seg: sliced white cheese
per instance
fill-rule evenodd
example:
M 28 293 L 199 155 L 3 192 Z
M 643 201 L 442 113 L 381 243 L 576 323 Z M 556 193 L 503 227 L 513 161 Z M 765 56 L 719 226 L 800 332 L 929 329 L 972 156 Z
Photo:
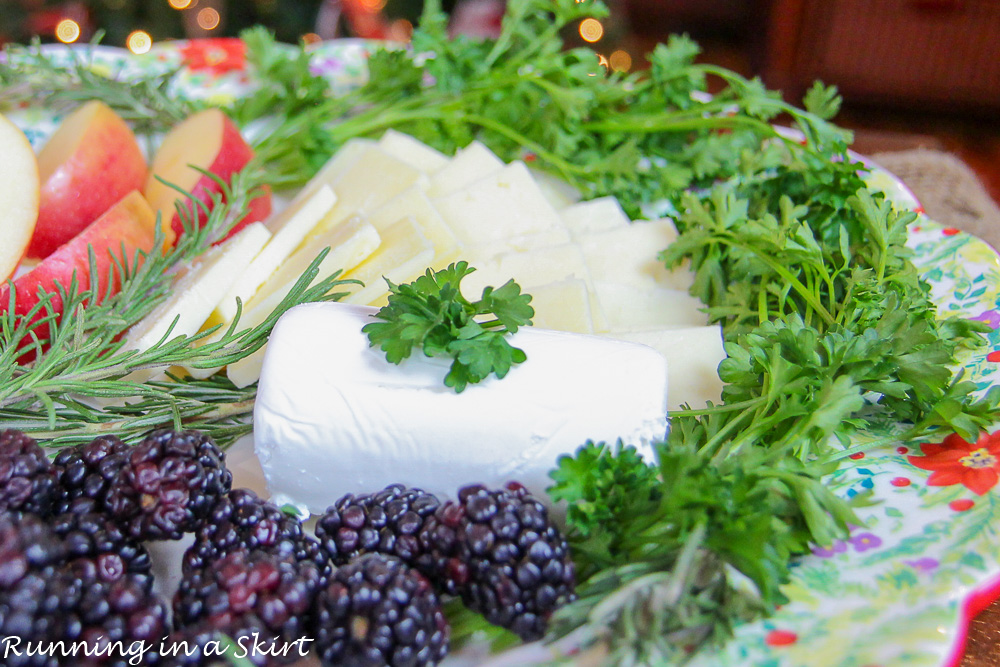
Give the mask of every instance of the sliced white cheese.
M 339 271 L 346 272 L 357 266 L 374 253 L 380 244 L 380 238 L 373 226 L 360 216 L 346 221 L 323 239 L 312 241 L 298 251 L 273 275 L 271 280 L 247 303 L 239 323 L 240 330 L 256 326 L 263 322 L 289 293 L 305 270 L 324 248 L 329 247 L 329 252 L 321 263 L 313 284 L 330 276 Z M 228 378 L 238 387 L 244 387 L 258 380 L 266 345 L 254 353 L 228 366 L 226 370 Z M 207 377 L 204 370 L 187 368 L 188 373 L 195 377 Z M 209 342 L 220 339 L 224 332 L 220 330 L 205 341 Z M 349 287 L 335 287 L 335 292 L 349 292 Z
M 564 244 L 554 246 L 507 252 L 493 257 L 470 260 L 470 264 L 477 270 L 464 279 L 462 285 L 463 294 L 470 299 L 478 299 L 486 285 L 497 287 L 512 279 L 520 285 L 524 291 L 534 294 L 534 287 L 571 279 L 582 281 L 586 288 L 589 303 L 587 311 L 592 322 L 585 330 L 554 328 L 585 333 L 607 329 L 607 320 L 599 303 L 582 252 L 576 244 Z
M 461 242 L 467 247 L 499 245 L 519 250 L 542 245 L 553 246 L 569 243 L 569 235 L 557 213 L 541 192 L 523 163 L 515 161 L 499 172 L 481 179 L 462 189 L 445 196 L 432 199 L 432 203 Z
M 443 196 L 461 189 L 487 176 L 497 173 L 505 167 L 505 163 L 481 142 L 474 141 L 467 146 L 459 150 L 446 166 L 442 168 L 431 177 L 427 186 L 428 196 L 435 197 Z
M 377 146 L 367 146 L 343 169 L 327 182 L 337 195 L 337 203 L 314 230 L 310 238 L 321 235 L 350 216 L 369 213 L 416 183 L 426 178 L 423 172 L 387 153 Z
M 385 132 L 378 143 L 379 147 L 390 155 L 427 174 L 431 174 L 440 170 L 448 164 L 449 157 L 407 134 L 390 129 Z
M 124 350 L 147 350 L 169 333 L 168 338 L 184 335 L 191 336 L 199 332 L 219 301 L 231 286 L 241 267 L 245 266 L 260 250 L 271 236 L 262 222 L 249 225 L 228 240 L 206 252 L 175 281 L 171 295 L 153 311 L 127 331 Z M 157 370 L 146 369 L 129 374 L 126 379 L 137 382 L 143 382 L 157 375 Z M 204 371 L 204 377 L 210 375 L 213 371 Z
M 556 282 L 533 286 L 525 291 L 531 294 L 532 298 L 531 304 L 535 311 L 533 323 L 536 327 L 561 331 L 589 334 L 595 332 L 591 312 L 591 296 L 584 280 L 571 278 Z
M 406 217 L 411 217 L 434 247 L 434 257 L 429 266 L 440 270 L 459 258 L 462 247 L 452 230 L 447 226 L 422 189 L 414 186 L 401 193 L 378 208 L 369 215 L 369 220 L 377 230 L 382 231 Z
M 244 305 L 289 257 L 334 205 L 336 198 L 331 188 L 323 184 L 316 192 L 296 198 L 286 209 L 265 224 L 273 235 L 260 252 L 242 271 L 239 277 L 217 306 L 207 322 L 208 326 L 230 323 L 237 313 L 237 297 Z
M 344 173 L 349 168 L 368 150 L 378 145 L 374 140 L 363 138 L 355 138 L 347 141 L 338 150 L 324 165 L 320 170 L 304 187 L 299 196 L 304 197 L 313 193 L 323 186 L 328 185 L 340 179 Z
M 611 196 L 607 196 L 575 203 L 561 210 L 560 215 L 564 223 L 574 238 L 581 235 L 626 228 L 632 223 L 621 207 L 617 199 Z
M 580 201 L 581 193 L 567 182 L 549 173 L 535 169 L 530 169 L 534 179 L 546 198 L 555 209 L 561 210 Z
M 704 306 L 699 300 L 685 291 L 659 287 L 640 289 L 633 285 L 603 281 L 594 281 L 595 291 L 607 323 L 607 328 L 601 331 L 622 331 L 689 326 L 703 326 L 707 324 L 707 317 L 701 310 Z
M 409 282 L 425 272 L 434 257 L 434 247 L 412 218 L 405 218 L 383 230 L 380 235 L 381 241 L 379 248 L 355 268 L 345 273 L 343 277 L 362 281 L 363 287 L 350 286 L 346 287 L 350 294 L 343 300 L 348 303 L 367 305 L 381 303 L 389 292 L 386 278 L 397 284 Z
M 668 270 L 658 258 L 659 253 L 677 238 L 677 231 L 669 220 L 663 219 L 654 221 L 637 221 L 625 227 L 607 231 L 586 233 L 575 237 L 584 256 L 585 262 L 594 281 L 615 282 L 634 286 L 641 289 L 650 289 L 658 286 L 687 291 L 692 286 L 694 275 L 684 267 Z
M 273 500 L 318 514 L 344 494 L 375 492 L 394 482 L 421 488 L 444 497 L 453 497 L 459 487 L 475 482 L 497 487 L 511 480 L 519 481 L 544 502 L 549 473 L 560 455 L 572 453 L 589 439 L 613 443 L 619 438 L 651 456 L 651 443 L 666 436 L 667 369 L 663 357 L 649 347 L 590 336 L 523 328 L 510 341 L 527 352 L 527 362 L 514 367 L 502 381 L 492 377 L 457 394 L 442 384 L 450 362 L 415 355 L 398 366 L 388 363 L 380 350 L 371 348 L 361 326 L 371 321 L 372 309 L 332 303 L 302 305 L 286 313 L 273 332 L 261 376 L 254 413 L 254 444 Z
M 719 405 L 724 384 L 718 374 L 718 365 L 726 358 L 721 329 L 717 324 L 708 326 L 611 333 L 607 334 L 611 338 L 644 344 L 656 349 L 667 359 L 669 388 L 669 409 L 674 410 L 687 403 L 694 408 L 704 408 L 709 400 Z

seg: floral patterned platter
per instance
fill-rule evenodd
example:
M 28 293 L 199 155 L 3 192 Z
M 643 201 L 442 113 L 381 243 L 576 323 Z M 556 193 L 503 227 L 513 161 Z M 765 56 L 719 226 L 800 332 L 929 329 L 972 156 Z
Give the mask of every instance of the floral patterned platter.
M 735 637 L 721 652 L 697 654 L 690 664 L 769 667 L 809 665 L 937 667 L 959 664 L 969 618 L 1000 595 L 1000 432 L 970 444 L 953 435 L 925 441 L 908 442 L 851 456 L 829 482 L 837 492 L 848 496 L 870 489 L 877 503 L 858 511 L 864 524 L 853 528 L 848 538 L 800 560 L 785 591 L 791 601 L 770 618 L 738 628 Z M 1000 258 L 987 244 L 955 229 L 944 228 L 924 217 L 917 201 L 896 178 L 876 168 L 870 178 L 871 187 L 885 191 L 900 205 L 922 213 L 911 227 L 909 245 L 941 311 L 986 322 L 992 327 L 987 352 L 966 355 L 965 372 L 983 391 L 1000 378 Z M 141 57 L 107 47 L 84 49 L 51 48 L 55 58 L 84 58 L 91 68 L 124 75 L 181 68 L 177 93 L 223 105 L 248 89 L 245 48 L 238 39 L 162 43 Z M 337 91 L 365 82 L 369 43 L 346 40 L 316 45 L 312 59 L 314 70 L 329 79 Z M 41 109 L 24 109 L 11 115 L 37 146 L 51 133 L 58 118 Z M 261 481 L 246 443 L 239 443 L 230 458 L 245 485 L 258 486 Z M 544 661 L 552 649 L 530 645 L 498 660 L 497 665 Z

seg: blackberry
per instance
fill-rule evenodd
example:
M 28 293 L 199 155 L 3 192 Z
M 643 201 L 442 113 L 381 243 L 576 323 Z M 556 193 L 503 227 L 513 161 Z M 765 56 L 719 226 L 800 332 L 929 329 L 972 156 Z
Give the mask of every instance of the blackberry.
M 236 550 L 264 550 L 281 557 L 289 557 L 296 561 L 310 560 L 326 575 L 329 571 L 329 560 L 317 541 L 306 533 L 300 520 L 283 512 L 273 504 L 258 497 L 253 491 L 246 489 L 235 489 L 218 500 L 203 523 L 196 532 L 194 543 L 185 553 L 182 563 L 184 573 L 189 573 L 219 559 L 226 554 Z
M 28 574 L 45 570 L 64 563 L 66 556 L 66 547 L 50 528 L 38 518 L 32 515 L 18 515 L 7 513 L 0 513 L 0 594 L 11 590 Z
M 35 440 L 20 431 L 9 429 L 0 431 L 0 511 L 22 511 L 40 515 L 48 515 L 58 497 L 58 486 L 54 469 L 48 457 Z
M 237 550 L 210 564 L 183 577 L 173 602 L 174 621 L 181 627 L 205 622 L 210 628 L 221 629 L 246 626 L 240 619 L 251 615 L 259 619 L 259 628 L 265 636 L 281 637 L 282 641 L 292 642 L 307 634 L 313 600 L 325 581 L 322 571 L 311 561 L 297 562 L 288 558 L 281 558 L 262 550 L 253 551 Z
M 436 664 L 447 655 L 450 631 L 436 594 L 428 579 L 396 558 L 380 554 L 365 554 L 336 570 L 330 582 L 318 595 L 316 601 L 315 649 L 324 665 L 373 667 L 379 665 L 417 667 Z
M 86 642 L 90 648 L 105 654 L 103 658 L 77 664 L 126 665 L 129 657 L 119 654 L 108 655 L 108 643 L 122 641 L 127 647 L 138 641 L 157 642 L 167 629 L 167 604 L 152 593 L 152 580 L 149 576 L 126 574 L 113 581 L 102 581 L 93 567 L 79 559 L 66 562 L 67 548 L 52 529 L 33 516 L 18 517 L 7 515 L 0 519 L 0 636 L 20 638 L 23 642 Z M 48 667 L 65 663 L 65 655 L 15 655 L 6 655 L 6 665 L 15 666 Z
M 396 483 L 377 493 L 358 496 L 348 494 L 329 507 L 316 524 L 315 534 L 336 566 L 343 565 L 360 554 L 374 552 L 397 557 L 412 566 L 416 566 L 423 560 L 424 554 L 418 536 L 426 518 L 434 513 L 441 504 L 436 497 L 419 489 L 410 489 Z
M 102 513 L 94 512 L 84 513 L 66 512 L 53 518 L 50 522 L 53 530 L 62 540 L 66 548 L 67 556 L 79 568 L 87 567 L 92 569 L 91 576 L 101 581 L 110 582 L 121 578 L 127 574 L 151 574 L 151 561 L 148 553 L 143 546 L 127 537 L 119 526 Z
M 483 614 L 489 622 L 507 628 L 527 641 L 543 637 L 550 616 L 556 608 L 575 598 L 574 566 L 570 558 L 567 542 L 549 519 L 546 507 L 532 497 L 522 485 L 511 481 L 503 490 L 491 491 L 480 485 L 469 486 L 459 490 L 459 501 L 445 503 L 426 523 L 420 537 L 425 549 L 432 553 L 431 574 L 447 593 L 460 595 L 468 607 Z
M 61 513 L 72 511 L 80 513 L 100 511 L 104 511 L 108 490 L 113 482 L 119 475 L 128 458 L 131 447 L 116 437 L 112 436 L 101 436 L 90 442 L 60 450 L 53 461 L 57 474 L 62 495 L 55 511 Z
M 118 477 L 112 481 L 108 490 L 106 505 L 112 517 L 124 526 L 128 535 L 137 540 L 179 539 L 184 533 L 196 530 L 219 498 L 230 490 L 232 475 L 225 466 L 223 453 L 211 439 L 195 431 L 176 432 L 164 429 L 152 433 L 131 449 Z

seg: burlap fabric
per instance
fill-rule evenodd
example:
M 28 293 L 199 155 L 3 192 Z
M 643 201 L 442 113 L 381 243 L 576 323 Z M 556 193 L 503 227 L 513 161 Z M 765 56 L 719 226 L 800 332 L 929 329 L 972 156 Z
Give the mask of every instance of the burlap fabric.
M 915 149 L 906 151 L 878 153 L 871 156 L 874 161 L 901 179 L 914 193 L 921 202 L 928 216 L 936 222 L 968 232 L 986 241 L 995 249 L 1000 249 L 1000 210 L 972 170 L 963 162 L 952 154 L 930 149 Z

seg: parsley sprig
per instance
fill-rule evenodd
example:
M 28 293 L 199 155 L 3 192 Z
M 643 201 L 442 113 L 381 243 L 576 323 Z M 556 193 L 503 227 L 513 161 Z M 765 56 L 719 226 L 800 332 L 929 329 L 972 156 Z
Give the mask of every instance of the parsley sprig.
M 384 321 L 367 324 L 362 329 L 368 336 L 372 347 L 378 346 L 384 351 L 389 362 L 396 364 L 409 357 L 415 348 L 429 357 L 452 358 L 453 362 L 443 383 L 460 394 L 471 383 L 478 383 L 492 374 L 499 378 L 505 377 L 513 365 L 525 362 L 525 351 L 510 345 L 505 336 L 517 332 L 520 327 L 530 325 L 535 310 L 530 306 L 531 295 L 521 293 L 520 285 L 511 280 L 498 288 L 484 287 L 480 300 L 470 301 L 461 293 L 460 284 L 463 278 L 475 270 L 463 260 L 436 272 L 428 269 L 426 273 L 411 283 L 398 285 L 387 279 L 390 290 L 389 303 L 372 316 Z M 482 319 L 491 314 L 495 319 Z

